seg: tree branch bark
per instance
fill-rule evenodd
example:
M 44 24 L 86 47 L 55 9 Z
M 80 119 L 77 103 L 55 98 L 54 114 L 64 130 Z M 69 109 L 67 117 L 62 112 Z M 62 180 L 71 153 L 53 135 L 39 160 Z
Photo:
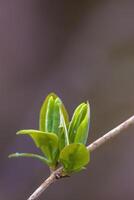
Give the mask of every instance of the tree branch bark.
M 133 124 L 134 124 L 134 116 L 131 117 L 127 120 L 122 123 L 118 126 L 107 133 L 95 141 L 91 144 L 87 146 L 87 149 L 91 152 L 93 151 L 114 137 L 119 134 Z M 63 169 L 61 166 L 60 168 L 53 172 L 35 191 L 28 199 L 29 200 L 36 200 L 43 192 L 44 191 L 53 183 L 57 180 L 63 177 L 62 175 L 62 171 Z
M 87 146 L 87 149 L 91 152 L 93 151 L 102 145 L 106 142 L 113 138 L 114 137 L 119 134 L 123 131 L 127 129 L 127 128 L 133 124 L 134 124 L 134 116 L 131 117 L 127 120 L 122 123 L 115 128 L 110 131 L 95 141 L 91 144 Z
M 28 199 L 29 200 L 34 200 L 38 198 L 43 192 L 44 191 L 53 183 L 57 180 L 61 178 L 62 169 L 64 168 L 61 167 L 52 173 L 51 174 L 37 189 L 35 191 Z

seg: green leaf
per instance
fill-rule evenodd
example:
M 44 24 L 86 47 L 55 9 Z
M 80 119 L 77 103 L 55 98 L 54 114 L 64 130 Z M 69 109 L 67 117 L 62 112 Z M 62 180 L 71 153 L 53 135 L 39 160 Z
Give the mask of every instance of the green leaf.
M 58 138 L 56 134 L 54 133 L 48 133 L 36 130 L 28 129 L 30 130 L 21 130 L 16 133 L 19 134 L 28 134 L 34 141 L 37 147 L 41 149 L 41 150 L 48 159 L 52 164 L 55 164 L 57 160 L 58 148 Z
M 62 164 L 63 164 L 64 170 L 65 172 L 70 173 L 75 172 L 81 170 L 84 166 L 88 164 L 89 160 L 89 152 L 85 146 L 86 145 L 80 144 L 74 144 L 76 143 L 68 145 L 61 151 L 59 159 Z
M 46 112 L 46 115 L 45 128 L 44 132 L 52 132 L 53 120 L 53 116 L 54 104 L 54 100 L 52 96 L 49 97 L 51 98 L 49 98 Z
M 60 110 L 58 109 L 61 109 L 65 120 L 66 125 L 68 125 L 69 121 L 68 119 L 68 115 L 66 110 L 61 100 L 56 94 L 52 93 L 50 93 L 46 98 L 41 108 L 40 115 L 40 123 L 39 127 L 40 131 L 48 132 L 52 132 L 57 134 L 57 136 L 59 132 L 60 118 Z
M 84 105 L 85 107 L 85 103 L 83 103 L 79 105 L 75 110 L 73 116 L 69 125 L 68 134 L 69 132 L 69 140 L 72 144 L 74 141 L 75 136 L 79 123 L 80 125 L 81 114 L 82 116 L 82 109 Z
M 84 119 L 82 119 L 82 121 L 77 130 L 76 135 L 74 141 L 76 143 L 81 143 L 86 144 L 87 138 L 88 138 L 89 128 L 90 113 L 90 109 L 89 104 L 88 102 L 86 106 L 86 111 Z
M 65 145 L 68 145 L 69 143 L 68 133 L 65 121 L 61 108 L 60 110 L 60 127 L 62 130 L 63 131 L 62 134 L 64 134 L 64 141 Z M 59 135 L 59 137 L 59 142 L 61 139 Z
M 68 127 L 69 121 L 69 116 L 67 111 L 63 103 L 62 103 L 60 107 L 63 114 L 66 126 Z
M 49 161 L 44 157 L 37 154 L 27 153 L 14 153 L 12 154 L 11 154 L 7 157 L 12 158 L 25 157 L 29 157 L 38 159 L 42 162 L 49 165 Z
M 62 127 L 60 127 L 59 132 L 59 136 L 58 134 L 59 140 L 59 148 L 60 152 L 66 145 L 66 142 L 64 128 Z
M 47 131 L 47 121 L 46 123 L 47 119 L 46 119 L 48 115 L 48 101 L 50 105 L 50 103 L 49 100 L 53 98 L 55 100 L 57 96 L 53 93 L 51 93 L 46 97 L 45 101 L 44 101 L 40 111 L 40 115 L 39 126 L 40 131 Z
M 52 115 L 52 130 L 51 131 L 58 134 L 59 133 L 60 119 L 60 110 L 61 100 L 58 98 L 56 98 L 54 102 L 54 107 Z
M 68 129 L 69 135 L 69 140 L 72 144 L 74 142 L 76 135 L 80 126 L 83 122 L 85 120 L 86 122 L 84 123 L 84 127 L 82 125 L 81 131 L 84 128 L 85 130 L 85 126 L 88 127 L 89 127 L 89 104 L 87 103 L 88 104 L 84 103 L 81 103 L 75 110 L 71 121 L 69 125 L 69 131 Z M 84 133 L 82 135 L 84 136 L 85 133 L 85 138 L 83 137 L 84 138 L 84 142 L 81 140 L 80 139 L 80 143 L 85 143 L 86 138 L 87 140 L 86 135 L 86 133 L 88 134 L 88 129 L 87 127 L 87 132 Z M 85 119 L 86 117 L 86 121 Z M 77 139 L 78 141 L 78 138 Z

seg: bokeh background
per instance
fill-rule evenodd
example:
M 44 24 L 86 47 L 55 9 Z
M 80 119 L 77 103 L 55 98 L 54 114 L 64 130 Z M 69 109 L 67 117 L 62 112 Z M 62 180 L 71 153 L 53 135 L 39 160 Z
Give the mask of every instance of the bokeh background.
M 8 159 L 8 154 L 15 152 L 38 152 L 31 139 L 26 136 L 15 136 L 16 130 L 27 128 L 33 128 L 38 129 L 38 120 L 40 107 L 46 95 L 52 91 L 56 92 L 63 100 L 71 116 L 73 110 L 80 102 L 89 100 L 91 105 L 91 123 L 88 143 L 90 143 L 129 117 L 134 114 L 134 1 L 128 0 L 85 0 L 81 1 L 69 0 L 58 0 L 54 1 L 42 0 L 32 0 L 28 1 L 16 0 L 11 1 L 5 0 L 0 0 L 0 200 L 26 200 L 29 195 L 36 189 L 49 174 L 48 168 L 38 161 L 29 158 L 13 159 Z M 132 127 L 91 154 L 91 162 L 85 171 L 75 175 L 69 179 L 61 180 L 46 191 L 40 198 L 49 200 L 53 199 L 58 200 L 62 199 L 67 200 L 80 200 L 82 199 L 103 200 L 107 199 L 112 200 L 134 200 L 134 127 Z

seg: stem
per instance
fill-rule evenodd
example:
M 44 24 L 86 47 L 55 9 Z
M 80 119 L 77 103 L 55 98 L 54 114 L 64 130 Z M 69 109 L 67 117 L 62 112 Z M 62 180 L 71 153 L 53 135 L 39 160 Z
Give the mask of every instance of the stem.
M 55 171 L 52 173 L 51 174 L 37 189 L 35 191 L 28 199 L 29 200 L 34 200 L 38 198 L 43 192 L 44 191 L 53 183 L 57 180 L 61 178 L 62 176 L 62 169 L 64 168 L 61 167 L 59 168 Z
M 110 131 L 95 141 L 91 144 L 87 146 L 87 149 L 91 152 L 93 151 L 109 140 L 111 139 L 122 132 L 123 131 L 127 129 L 130 125 L 134 124 L 134 116 L 131 117 L 127 120 L 122 123 L 115 128 Z
M 87 149 L 91 152 L 98 148 L 99 147 L 103 144 L 111 139 L 122 132 L 123 131 L 127 129 L 130 125 L 134 124 L 134 116 L 131 117 L 127 120 L 125 121 L 121 124 L 104 135 L 98 139 L 88 146 L 87 145 Z M 53 172 L 37 189 L 28 199 L 29 200 L 36 200 L 43 192 L 44 191 L 53 183 L 57 180 L 63 177 L 62 174 L 63 167 L 60 167 L 60 168 Z

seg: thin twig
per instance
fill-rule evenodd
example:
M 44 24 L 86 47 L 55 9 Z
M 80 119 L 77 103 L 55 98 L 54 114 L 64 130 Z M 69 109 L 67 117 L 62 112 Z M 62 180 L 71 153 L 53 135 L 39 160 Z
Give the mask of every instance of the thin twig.
M 123 131 L 127 129 L 130 125 L 134 124 L 134 116 L 131 117 L 127 120 L 125 121 L 121 124 L 104 135 L 98 139 L 88 146 L 87 145 L 87 149 L 91 152 L 93 151 L 112 138 L 119 134 Z M 37 189 L 28 199 L 29 200 L 36 200 L 43 192 L 44 191 L 53 183 L 57 180 L 61 178 L 62 178 L 62 172 L 63 168 L 61 166 L 60 168 L 53 172 Z
M 91 152 L 93 151 L 100 146 L 106 142 L 122 132 L 123 131 L 127 129 L 130 125 L 134 124 L 134 116 L 131 117 L 127 120 L 122 123 L 115 128 L 110 131 L 98 139 L 88 146 L 87 145 L 87 149 Z
M 52 173 L 50 175 L 36 190 L 35 191 L 28 199 L 29 200 L 34 200 L 38 198 L 43 192 L 44 191 L 53 183 L 57 180 L 61 178 L 62 167 L 58 169 Z

